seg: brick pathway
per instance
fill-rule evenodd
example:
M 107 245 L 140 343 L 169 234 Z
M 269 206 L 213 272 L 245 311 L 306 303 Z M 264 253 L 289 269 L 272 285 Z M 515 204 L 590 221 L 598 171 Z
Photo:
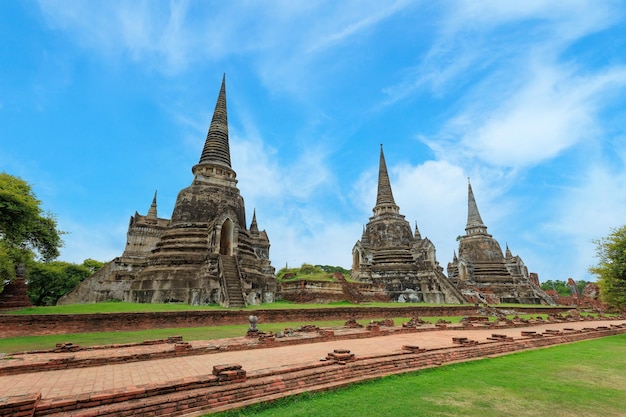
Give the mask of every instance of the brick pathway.
M 566 328 L 579 329 L 590 327 L 607 326 L 625 323 L 622 321 L 575 322 L 554 323 L 508 329 L 487 329 L 441 330 L 366 338 L 304 344 L 262 349 L 226 352 L 100 366 L 31 373 L 0 377 L 0 397 L 42 392 L 42 399 L 63 397 L 106 390 L 182 379 L 186 377 L 207 375 L 212 373 L 213 366 L 218 364 L 239 363 L 248 372 L 307 363 L 316 362 L 334 349 L 347 349 L 359 356 L 388 354 L 401 351 L 403 345 L 415 345 L 428 349 L 453 346 L 452 337 L 466 337 L 471 340 L 484 341 L 494 333 L 519 338 L 522 330 L 531 330 L 539 333 L 549 329 L 562 330 Z M 142 349 L 157 349 L 153 346 L 147 347 L 135 347 L 77 352 L 70 355 L 113 355 L 141 353 Z M 215 344 L 219 341 L 198 341 L 191 344 Z M 36 357 L 41 360 L 45 353 Z

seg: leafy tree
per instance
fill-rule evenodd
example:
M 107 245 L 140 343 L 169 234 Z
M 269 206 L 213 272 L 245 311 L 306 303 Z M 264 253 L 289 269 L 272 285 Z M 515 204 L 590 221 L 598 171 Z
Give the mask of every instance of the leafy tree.
M 324 272 L 322 269 L 316 266 L 309 264 L 303 263 L 300 268 L 300 274 L 307 274 L 320 273 Z
M 554 290 L 561 296 L 572 296 L 572 292 L 570 287 L 566 281 L 558 280 L 548 280 L 541 283 L 541 287 L 544 291 L 549 290 Z M 576 281 L 578 289 L 580 295 L 582 295 L 582 291 L 586 285 L 586 281 L 582 280 Z
M 84 265 L 73 264 L 67 262 L 55 261 L 53 262 L 33 262 L 28 265 L 28 273 L 27 277 L 28 287 L 28 293 L 31 300 L 35 305 L 55 305 L 59 298 L 74 288 L 81 282 L 88 277 L 93 274 L 92 270 Z
M 570 296 L 571 292 L 569 287 L 565 281 L 559 280 L 548 280 L 541 283 L 541 287 L 544 291 L 549 290 L 555 290 L 559 295 L 564 296 Z
M 38 256 L 44 261 L 50 261 L 59 256 L 59 249 L 62 245 L 61 232 L 57 230 L 57 222 L 51 214 L 43 212 L 40 201 L 36 197 L 28 183 L 20 178 L 1 172 L 0 177 L 0 277 L 3 283 L 13 278 L 15 266 L 21 263 L 27 263 Z
M 84 260 L 82 266 L 88 269 L 93 273 L 94 273 L 101 268 L 106 264 L 106 262 L 102 262 L 89 258 Z
M 612 233 L 605 237 L 599 240 L 595 240 L 597 257 L 599 261 L 597 265 L 589 268 L 590 272 L 598 276 L 598 285 L 600 288 L 601 297 L 607 305 L 621 309 L 626 309 L 626 224 L 620 228 L 616 229 L 612 229 Z
M 298 274 L 300 270 L 300 268 L 290 268 L 284 267 L 286 268 L 281 268 L 276 274 L 276 275 L 278 279 L 282 279 L 285 275 L 292 275 L 294 276 Z
M 325 272 L 330 273 L 339 272 L 345 275 L 350 273 L 350 271 L 340 266 L 320 265 L 314 265 L 318 268 L 319 268 Z
M 306 275 L 319 274 L 328 273 L 326 274 L 331 274 L 335 272 L 340 272 L 345 275 L 350 273 L 350 271 L 345 269 L 340 266 L 318 265 L 313 265 L 304 263 L 298 268 L 288 268 L 286 267 L 279 270 L 276 274 L 278 279 L 282 279 L 286 276 L 291 277 Z

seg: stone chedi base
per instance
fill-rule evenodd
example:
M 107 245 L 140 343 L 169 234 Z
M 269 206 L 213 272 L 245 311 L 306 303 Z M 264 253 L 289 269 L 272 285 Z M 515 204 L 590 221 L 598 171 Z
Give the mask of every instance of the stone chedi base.
M 416 224 L 414 234 L 406 218 L 399 213 L 399 208 L 395 203 L 389 179 L 383 151 L 381 144 L 377 199 L 372 216 L 364 228 L 362 236 L 353 249 L 352 278 L 360 282 L 383 286 L 386 292 L 393 301 L 408 302 L 451 303 L 465 303 L 465 298 L 447 279 L 437 261 L 435 246 L 428 238 L 422 238 Z
M 249 228 L 247 227 L 244 201 L 237 187 L 236 172 L 231 168 L 228 132 L 225 83 L 223 79 L 212 120 L 199 163 L 192 168 L 194 178 L 191 185 L 179 192 L 171 219 L 158 218 L 156 210 L 156 194 L 147 216 L 136 214 L 130 220 L 126 249 L 121 257 L 115 259 L 60 300 L 60 304 L 97 302 L 115 299 L 131 302 L 154 303 L 220 304 L 224 306 L 235 307 L 274 301 L 278 283 L 269 259 L 270 242 L 266 232 L 259 230 L 255 212 Z

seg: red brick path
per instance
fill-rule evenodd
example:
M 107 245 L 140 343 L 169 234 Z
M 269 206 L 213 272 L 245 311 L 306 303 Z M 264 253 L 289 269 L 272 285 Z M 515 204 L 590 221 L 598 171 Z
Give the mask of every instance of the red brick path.
M 301 344 L 263 349 L 246 350 L 169 358 L 72 369 L 25 373 L 16 375 L 0 376 L 0 415 L 2 415 L 3 400 L 7 402 L 7 397 L 29 394 L 41 394 L 41 402 L 49 404 L 70 398 L 104 391 L 108 392 L 124 389 L 131 391 L 138 387 L 201 379 L 211 375 L 215 365 L 238 363 L 249 374 L 284 370 L 317 363 L 335 349 L 347 349 L 359 357 L 370 357 L 403 353 L 403 345 L 416 345 L 427 350 L 458 346 L 452 339 L 461 337 L 484 343 L 495 333 L 518 339 L 521 331 L 534 331 L 541 334 L 547 330 L 579 329 L 602 326 L 609 328 L 618 325 L 626 325 L 624 321 L 605 320 L 556 323 L 548 323 L 527 328 L 523 327 L 504 329 L 464 329 L 460 328 L 413 333 L 398 334 L 368 338 Z M 0 367 L 32 363 L 70 357 L 95 358 L 139 355 L 160 349 L 171 349 L 171 344 L 94 350 L 65 353 L 44 353 L 29 355 L 19 355 L 1 361 Z M 217 345 L 224 341 L 199 341 L 190 343 L 194 347 L 211 344 Z

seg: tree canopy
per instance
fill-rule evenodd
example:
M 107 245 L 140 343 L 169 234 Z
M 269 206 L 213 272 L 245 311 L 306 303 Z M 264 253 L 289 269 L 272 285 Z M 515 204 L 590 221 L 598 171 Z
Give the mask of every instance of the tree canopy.
M 3 282 L 14 277 L 16 266 L 21 263 L 26 263 L 38 256 L 44 261 L 54 260 L 59 254 L 59 249 L 62 245 L 61 232 L 57 230 L 57 222 L 51 214 L 43 212 L 40 201 L 36 197 L 30 185 L 20 178 L 8 174 L 0 171 L 0 277 Z
M 620 309 L 626 309 L 626 224 L 620 228 L 614 229 L 608 236 L 594 242 L 596 246 L 597 257 L 599 261 L 597 265 L 589 268 L 590 272 L 598 276 L 598 283 L 603 301 L 610 306 Z
M 28 293 L 33 304 L 38 306 L 45 305 L 55 305 L 59 298 L 70 291 L 101 267 L 104 263 L 90 259 L 86 259 L 82 265 L 59 261 L 47 262 L 34 262 L 29 265 L 28 272 Z
M 279 270 L 276 274 L 277 278 L 282 279 L 285 275 L 290 276 L 316 275 L 323 274 L 331 274 L 335 272 L 339 272 L 345 275 L 349 275 L 350 271 L 345 269 L 341 266 L 319 265 L 315 265 L 304 263 L 299 267 L 293 268 L 288 268 L 286 267 Z
M 573 296 L 572 290 L 567 281 L 559 280 L 548 280 L 541 283 L 541 289 L 545 291 L 550 290 L 554 290 L 561 296 Z M 576 281 L 579 295 L 581 295 L 585 286 L 587 282 L 583 280 Z

